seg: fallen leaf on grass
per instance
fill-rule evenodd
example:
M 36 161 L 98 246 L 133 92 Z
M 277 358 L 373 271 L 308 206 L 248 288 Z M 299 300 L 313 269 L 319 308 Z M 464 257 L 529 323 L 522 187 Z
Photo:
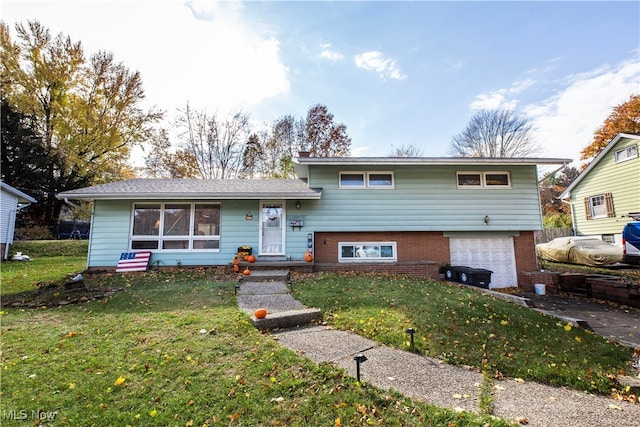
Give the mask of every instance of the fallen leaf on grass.
M 114 383 L 115 386 L 119 386 L 125 382 L 125 378 L 121 376 L 117 378 Z

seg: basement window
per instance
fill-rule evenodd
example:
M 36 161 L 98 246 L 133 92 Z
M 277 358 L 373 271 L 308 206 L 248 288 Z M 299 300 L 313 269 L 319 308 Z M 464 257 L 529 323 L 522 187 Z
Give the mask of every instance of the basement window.
M 397 261 L 397 249 L 396 242 L 339 242 L 339 262 L 393 262 Z

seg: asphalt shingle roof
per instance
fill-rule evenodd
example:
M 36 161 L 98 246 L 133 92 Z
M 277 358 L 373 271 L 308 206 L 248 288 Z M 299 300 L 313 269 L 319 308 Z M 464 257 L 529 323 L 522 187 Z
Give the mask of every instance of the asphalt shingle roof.
M 152 199 L 166 198 L 175 199 L 250 199 L 283 198 L 320 199 L 321 189 L 310 189 L 305 181 L 297 179 L 152 179 L 138 178 L 62 192 L 56 196 L 60 199 Z

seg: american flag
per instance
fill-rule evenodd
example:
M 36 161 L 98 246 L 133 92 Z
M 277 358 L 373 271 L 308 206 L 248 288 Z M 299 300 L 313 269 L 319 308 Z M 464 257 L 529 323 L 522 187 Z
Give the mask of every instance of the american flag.
M 116 270 L 116 272 L 146 271 L 148 266 L 151 255 L 151 251 L 142 251 L 140 252 L 125 252 L 121 254 Z

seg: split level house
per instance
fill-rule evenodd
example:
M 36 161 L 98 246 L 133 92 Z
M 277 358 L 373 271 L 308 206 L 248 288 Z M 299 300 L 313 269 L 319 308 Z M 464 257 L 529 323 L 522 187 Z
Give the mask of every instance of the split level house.
M 296 179 L 134 179 L 63 192 L 56 197 L 65 200 L 94 200 L 88 258 L 88 269 L 115 269 L 122 251 L 152 251 L 151 264 L 161 266 L 204 266 L 229 265 L 241 246 L 249 246 L 260 263 L 301 262 L 307 248 L 313 253 L 313 271 L 342 270 L 378 271 L 420 275 L 437 278 L 442 265 L 461 265 L 492 270 L 491 287 L 517 286 L 519 272 L 535 270 L 537 266 L 534 244 L 534 232 L 542 229 L 537 166 L 569 163 L 571 159 L 507 158 L 406 158 L 310 157 L 302 155 L 294 160 Z
M 624 225 L 632 220 L 633 216 L 640 215 L 640 159 L 639 155 L 640 135 L 634 134 L 620 133 L 601 151 L 566 189 L 560 196 L 561 201 L 570 204 L 574 231 L 575 235 L 596 237 L 612 244 L 621 245 L 622 241 L 621 235 Z

